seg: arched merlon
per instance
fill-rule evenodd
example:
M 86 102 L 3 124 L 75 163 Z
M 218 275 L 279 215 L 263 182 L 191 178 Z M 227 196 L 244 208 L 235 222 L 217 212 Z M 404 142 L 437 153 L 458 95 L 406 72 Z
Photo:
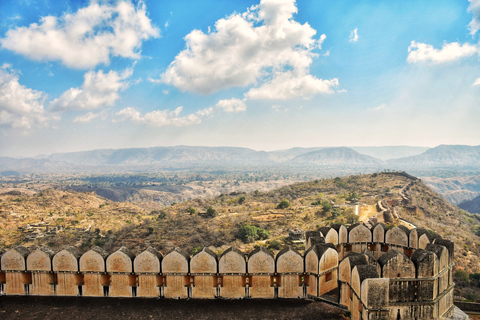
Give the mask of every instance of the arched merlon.
M 52 271 L 52 259 L 54 255 L 54 251 L 47 247 L 43 246 L 30 253 L 27 258 L 27 270 L 32 271 L 39 271 L 48 272 Z
M 98 272 L 102 273 L 106 271 L 105 263 L 105 259 L 108 257 L 108 253 L 104 250 L 96 246 L 82 255 L 80 258 L 80 272 Z
M 273 254 L 269 250 L 262 247 L 258 247 L 250 253 L 248 257 L 247 268 L 248 273 L 255 274 L 255 273 L 272 274 L 275 272 L 275 260 Z
M 133 260 L 135 256 L 130 250 L 125 247 L 122 247 L 116 251 L 108 256 L 106 260 L 106 271 L 109 273 L 133 273 Z
M 234 247 L 230 247 L 230 248 L 224 251 L 220 257 L 219 262 L 219 274 L 246 274 L 246 257 L 244 253 Z
M 162 261 L 162 273 L 176 273 L 187 274 L 189 271 L 189 266 L 190 256 L 183 250 L 178 247 L 166 254 Z
M 365 226 L 362 224 L 358 223 L 353 225 L 348 228 L 348 242 L 351 243 L 368 243 L 372 242 L 372 234 L 370 230 Z
M 276 257 L 276 273 L 304 273 L 303 262 L 303 258 L 301 254 L 296 250 L 292 249 L 291 247 L 287 247 L 279 252 Z
M 77 248 L 73 247 L 74 246 L 70 246 L 60 251 L 53 257 L 52 261 L 53 271 L 56 272 L 79 272 L 79 259 L 81 256 Z
M 161 272 L 161 262 L 163 258 L 162 254 L 159 251 L 152 247 L 148 247 L 145 251 L 135 257 L 134 262 L 134 273 L 144 273 L 142 274 L 150 273 L 155 274 Z
M 203 248 L 203 250 L 199 252 L 192 257 L 190 261 L 190 273 L 194 274 L 197 273 L 204 273 L 215 274 L 217 273 L 218 259 L 217 255 L 214 252 L 207 248 Z
M 4 253 L 1 258 L 1 270 L 6 271 L 27 271 L 26 257 L 30 254 L 30 250 L 22 246 L 17 246 L 9 250 Z

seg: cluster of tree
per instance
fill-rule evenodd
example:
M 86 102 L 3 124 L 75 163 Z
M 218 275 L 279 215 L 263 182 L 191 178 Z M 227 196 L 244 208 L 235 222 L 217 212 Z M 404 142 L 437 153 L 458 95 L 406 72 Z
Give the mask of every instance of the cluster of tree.
M 285 209 L 289 207 L 290 205 L 289 201 L 285 199 L 284 199 L 278 204 L 277 208 L 280 209 Z
M 211 206 L 205 211 L 207 212 L 201 212 L 198 214 L 205 218 L 212 218 L 216 216 L 217 214 L 216 210 Z
M 237 232 L 236 237 L 241 240 L 245 243 L 250 243 L 256 240 L 265 239 L 269 238 L 270 232 L 264 229 L 260 228 L 256 226 L 248 225 L 250 224 L 246 223 L 239 227 L 239 228 Z

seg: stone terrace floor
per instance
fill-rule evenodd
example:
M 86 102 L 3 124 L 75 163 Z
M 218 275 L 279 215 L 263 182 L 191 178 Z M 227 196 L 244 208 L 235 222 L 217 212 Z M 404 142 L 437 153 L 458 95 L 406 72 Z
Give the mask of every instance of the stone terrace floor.
M 213 300 L 199 300 L 195 299 L 187 300 L 150 299 L 134 298 L 120 298 L 60 297 L 7 296 L 0 296 L 0 320 L 13 319 L 31 320 L 38 319 L 86 319 L 90 320 L 98 319 L 213 319 L 217 320 L 224 319 L 349 319 L 343 316 L 344 311 L 320 302 L 303 300 L 289 299 L 264 300 L 258 299 L 230 300 L 217 299 Z

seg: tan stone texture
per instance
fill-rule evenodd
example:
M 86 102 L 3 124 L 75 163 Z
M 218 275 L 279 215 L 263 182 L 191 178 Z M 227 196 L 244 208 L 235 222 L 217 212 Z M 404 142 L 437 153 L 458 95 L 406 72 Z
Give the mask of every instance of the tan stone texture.
M 280 286 L 278 289 L 278 297 L 283 298 L 302 298 L 303 296 L 303 288 L 300 284 L 299 277 L 299 275 L 292 274 L 294 275 L 290 275 L 286 274 L 288 275 L 282 275 L 281 278 Z
M 58 281 L 56 289 L 56 293 L 57 295 L 66 296 L 76 296 L 78 293 L 78 287 L 76 279 L 76 275 L 75 273 L 61 272 L 57 274 L 57 281 Z
M 167 298 L 188 298 L 188 287 L 185 286 L 185 282 L 184 277 L 183 275 L 169 275 L 165 277 L 166 279 L 166 284 L 164 288 L 164 297 Z M 164 258 L 164 260 L 166 259 L 168 255 Z
M 232 275 L 224 275 L 223 278 L 223 285 L 220 289 L 220 296 L 223 298 L 233 298 L 231 299 L 244 298 L 245 296 L 245 289 L 242 285 L 242 276 Z
M 34 251 L 28 255 L 27 260 L 27 270 L 32 271 L 45 271 L 47 272 L 52 271 L 52 265 L 50 256 L 44 252 L 40 250 L 36 250 Z
M 385 243 L 399 246 L 404 247 L 408 247 L 408 239 L 407 235 L 404 230 L 398 227 L 394 227 L 386 232 L 385 239 Z
M 189 268 L 189 264 L 187 259 L 182 255 L 176 251 L 172 251 L 163 258 L 162 263 L 162 273 L 188 273 Z
M 110 279 L 109 296 L 114 297 L 132 297 L 132 287 L 130 286 L 129 275 L 125 274 L 112 274 Z
M 62 250 L 56 254 L 53 258 L 52 261 L 53 271 L 61 271 L 78 272 L 79 268 L 79 264 L 77 259 L 73 254 L 66 250 Z
M 274 288 L 271 284 L 271 277 L 268 275 L 254 275 L 256 276 L 252 276 L 252 282 L 250 288 L 250 297 L 253 298 L 273 298 L 274 296 Z
M 324 234 L 325 242 L 327 243 L 331 243 L 335 245 L 339 244 L 338 243 L 338 238 L 339 240 L 338 234 L 336 230 L 332 228 L 331 227 L 325 236 Z
M 410 229 L 409 240 L 409 247 L 417 249 L 418 247 L 418 236 L 417 231 L 416 229 L 412 229 L 411 231 Z
M 281 255 L 281 256 L 277 258 L 276 267 L 277 273 L 303 273 L 303 259 L 301 255 L 292 250 L 289 250 Z
M 312 250 L 308 252 L 305 258 L 305 272 L 307 273 L 311 273 L 318 274 L 319 262 L 318 257 L 315 251 L 313 250 Z
M 385 241 L 385 230 L 382 224 L 377 224 L 373 230 L 373 242 L 380 243 L 384 243 Z
M 5 271 L 25 271 L 26 269 L 26 264 L 25 257 L 24 257 L 14 249 L 11 249 L 4 253 L 1 258 L 1 269 Z
M 326 274 L 319 276 L 318 281 L 318 295 L 320 296 L 338 287 L 338 283 L 337 282 L 338 278 L 338 274 L 336 270 L 333 270 L 328 281 Z
M 82 255 L 80 258 L 80 262 L 79 263 L 81 272 L 105 272 L 105 261 L 103 257 L 98 253 L 92 250 L 90 250 Z
M 207 298 L 212 299 L 215 297 L 216 293 L 216 288 L 215 277 L 213 276 L 195 275 L 194 277 L 194 281 L 195 285 L 192 289 L 192 297 L 195 298 Z
M 253 255 L 249 257 L 248 262 L 248 272 L 253 274 L 258 273 L 274 273 L 275 271 L 275 262 L 272 256 L 262 251 L 259 251 Z
M 50 295 L 54 295 L 55 292 L 54 289 L 53 273 L 37 272 L 33 272 L 32 275 L 31 295 L 40 295 L 45 296 Z
M 134 262 L 134 272 L 137 273 L 160 273 L 160 266 L 161 268 L 160 260 L 157 256 L 148 251 L 143 251 L 142 253 L 135 257 Z
M 190 273 L 194 274 L 195 273 L 211 273 L 215 274 L 217 271 L 217 263 L 216 258 L 204 251 L 202 251 L 191 258 L 190 263 Z
M 430 242 L 426 234 L 422 234 L 419 238 L 418 243 L 418 248 L 423 249 L 427 248 L 426 247 Z
M 125 273 L 129 273 L 133 272 L 133 263 L 131 258 L 124 253 L 120 251 L 116 251 L 109 256 L 108 257 L 106 261 L 106 268 L 108 273 L 114 272 Z
M 308 295 L 317 296 L 317 285 L 318 285 L 317 281 L 317 277 L 314 275 L 308 275 L 309 280 L 308 281 L 307 293 Z
M 139 276 L 138 274 L 138 279 L 137 296 L 140 297 L 158 297 L 160 296 L 160 292 L 158 284 L 157 275 L 153 274 L 140 274 Z
M 84 274 L 84 284 L 82 287 L 82 295 L 85 296 L 104 296 L 102 281 L 102 275 L 98 273 L 88 273 Z
M 26 295 L 25 288 L 24 274 L 20 272 L 6 272 L 5 276 L 6 278 L 6 282 L 4 286 L 4 290 L 5 294 L 10 295 Z
M 349 242 L 352 243 L 365 243 L 372 242 L 372 235 L 370 230 L 363 225 L 358 225 L 351 230 L 350 229 L 349 236 Z
M 219 258 L 219 273 L 238 273 L 242 274 L 246 273 L 246 261 L 244 257 L 237 253 L 233 251 L 231 251 Z

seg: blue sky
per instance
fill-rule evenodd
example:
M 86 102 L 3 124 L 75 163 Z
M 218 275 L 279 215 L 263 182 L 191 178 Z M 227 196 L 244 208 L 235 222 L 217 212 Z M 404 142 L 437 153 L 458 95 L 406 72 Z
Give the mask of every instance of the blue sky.
M 238 1 L 6 1 L 0 2 L 0 156 L 25 156 L 92 149 L 183 145 L 248 147 L 258 150 L 273 150 L 294 147 L 332 146 L 377 146 L 392 145 L 435 146 L 441 144 L 480 144 L 480 0 L 462 1 L 296 1 L 288 0 Z

